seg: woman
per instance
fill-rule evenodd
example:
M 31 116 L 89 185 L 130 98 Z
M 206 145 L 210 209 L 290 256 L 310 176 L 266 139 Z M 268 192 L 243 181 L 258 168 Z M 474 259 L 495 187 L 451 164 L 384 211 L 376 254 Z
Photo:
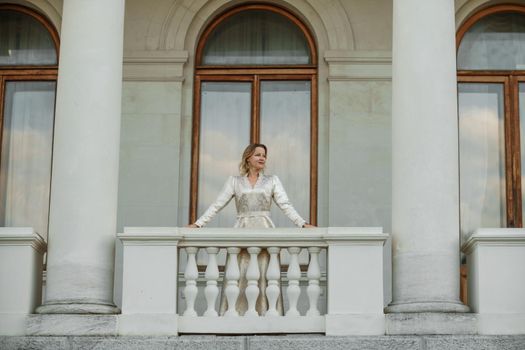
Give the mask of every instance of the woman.
M 275 228 L 274 224 L 270 218 L 270 208 L 272 199 L 292 222 L 299 227 L 314 227 L 306 222 L 296 211 L 291 204 L 278 177 L 274 175 L 264 175 L 263 172 L 266 164 L 267 148 L 262 144 L 251 144 L 244 150 L 240 164 L 240 176 L 230 176 L 216 200 L 195 223 L 188 226 L 196 228 L 205 226 L 234 196 L 237 210 L 237 220 L 234 227 L 241 228 Z M 255 307 L 261 316 L 267 308 L 267 302 L 265 297 L 266 281 L 266 271 L 269 260 L 269 254 L 264 250 L 259 254 L 258 259 L 261 276 L 259 282 L 260 294 Z M 241 272 L 241 279 L 239 285 L 241 292 L 236 304 L 237 311 L 242 315 L 247 310 L 247 303 L 244 291 L 247 283 L 245 274 L 249 261 L 249 255 L 244 248 L 239 255 L 239 265 Z M 220 313 L 223 314 L 226 308 L 226 300 L 223 293 Z M 277 308 L 282 314 L 282 301 L 280 297 Z
M 311 227 L 295 210 L 291 204 L 278 177 L 274 175 L 262 175 L 266 164 L 267 147 L 262 144 L 251 144 L 244 150 L 240 164 L 240 176 L 230 176 L 216 200 L 195 223 L 188 226 L 197 228 L 205 225 L 235 196 L 237 215 L 236 228 L 274 228 L 275 226 L 270 218 L 270 207 L 272 198 L 289 219 L 300 227 Z

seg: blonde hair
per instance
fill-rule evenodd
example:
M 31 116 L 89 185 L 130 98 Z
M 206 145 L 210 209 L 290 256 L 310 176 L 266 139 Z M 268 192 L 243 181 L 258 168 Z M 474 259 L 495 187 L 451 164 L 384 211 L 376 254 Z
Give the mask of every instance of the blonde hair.
M 266 154 L 267 154 L 267 147 L 263 144 L 255 143 L 247 146 L 244 151 L 239 166 L 240 175 L 244 176 L 248 174 L 249 170 L 249 168 L 248 159 L 254 154 L 257 147 L 260 147 L 264 149 Z

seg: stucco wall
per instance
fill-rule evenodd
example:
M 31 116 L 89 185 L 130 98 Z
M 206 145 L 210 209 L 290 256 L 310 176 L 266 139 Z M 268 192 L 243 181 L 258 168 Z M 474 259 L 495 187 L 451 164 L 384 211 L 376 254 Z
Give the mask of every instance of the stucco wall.
M 365 70 L 371 71 L 379 56 L 388 58 L 391 45 L 391 0 L 377 0 L 366 2 L 351 0 L 318 0 L 302 1 L 270 1 L 285 7 L 300 17 L 311 29 L 317 40 L 319 61 L 319 167 L 318 220 L 320 225 L 363 225 L 372 224 L 385 227 L 388 232 L 390 222 L 389 153 L 388 111 L 377 114 L 375 105 L 365 111 L 352 103 L 353 91 L 362 90 L 358 98 L 382 102 L 381 109 L 390 98 L 389 84 L 369 83 L 366 73 L 357 79 L 353 79 L 362 64 L 372 60 L 372 66 L 366 65 Z M 167 209 L 153 211 L 150 195 L 138 196 L 127 192 L 148 187 L 154 194 L 161 188 L 178 187 L 177 201 L 164 204 L 177 213 L 177 225 L 186 225 L 188 214 L 190 165 L 190 146 L 193 91 L 193 65 L 195 48 L 200 32 L 213 17 L 228 7 L 242 2 L 217 0 L 184 2 L 161 0 L 146 3 L 138 0 L 128 0 L 126 6 L 123 108 L 123 138 L 122 147 L 119 198 L 119 231 L 121 226 L 172 222 L 175 217 L 166 218 Z M 173 134 L 171 142 L 178 143 L 177 154 L 169 153 L 170 158 L 161 160 L 162 154 L 155 155 L 158 164 L 166 164 L 162 170 L 177 172 L 178 176 L 155 177 L 157 181 L 154 185 L 143 177 L 145 170 L 130 172 L 130 168 L 150 168 L 151 160 L 129 154 L 132 148 L 142 147 L 138 137 L 128 138 L 127 133 L 137 135 L 146 130 L 133 130 L 136 126 L 129 124 L 130 118 L 146 121 L 150 116 L 143 110 L 133 111 L 133 99 L 140 99 L 140 94 L 153 95 L 159 86 L 151 81 L 180 82 L 181 94 L 163 95 L 167 98 L 178 98 L 180 118 L 177 122 L 177 135 Z M 330 84 L 330 76 L 347 69 L 347 65 L 353 72 L 349 73 L 352 83 Z M 385 151 L 382 156 L 374 155 L 380 165 L 372 167 L 363 166 L 369 149 Z M 348 159 L 343 167 L 351 166 L 353 170 L 350 184 L 346 175 L 335 169 L 339 164 L 341 154 Z M 366 127 L 372 137 L 363 139 L 359 149 L 355 148 L 355 134 L 363 134 L 357 128 Z M 389 59 L 380 61 L 381 80 L 390 79 L 384 71 Z M 170 53 L 179 57 L 187 56 L 187 61 L 169 62 Z M 371 122 L 366 126 L 355 122 L 356 114 Z M 176 66 L 177 73 L 168 76 L 162 72 Z M 331 56 L 344 57 L 333 62 L 324 59 L 327 53 Z M 349 213 L 347 208 L 358 208 L 359 213 Z M 347 201 L 348 197 L 356 201 L 349 207 Z M 381 168 L 381 178 L 377 178 L 377 167 Z M 154 138 L 154 131 L 148 131 L 149 138 Z M 337 70 L 331 73 L 330 65 L 336 66 Z M 374 213 L 365 214 L 371 207 Z M 350 51 L 352 59 L 346 59 Z M 373 191 L 373 196 L 364 190 Z
M 178 178 L 179 173 L 178 160 L 180 152 L 180 103 L 181 87 L 179 82 L 132 82 L 123 83 L 123 95 L 119 183 L 118 222 L 119 231 L 124 226 L 176 226 L 179 199 Z

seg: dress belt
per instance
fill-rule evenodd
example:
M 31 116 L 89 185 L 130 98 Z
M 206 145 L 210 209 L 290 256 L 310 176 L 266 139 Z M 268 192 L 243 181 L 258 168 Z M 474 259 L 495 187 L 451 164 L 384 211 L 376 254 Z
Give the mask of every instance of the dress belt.
M 252 212 L 248 212 L 238 213 L 237 216 L 238 218 L 255 217 L 269 217 L 270 213 L 270 211 L 250 211 Z

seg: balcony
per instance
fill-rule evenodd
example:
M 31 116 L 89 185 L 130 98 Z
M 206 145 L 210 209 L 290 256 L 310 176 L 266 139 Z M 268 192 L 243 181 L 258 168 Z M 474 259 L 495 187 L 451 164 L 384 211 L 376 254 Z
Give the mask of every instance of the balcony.
M 330 335 L 363 335 L 384 334 L 383 295 L 383 246 L 388 236 L 379 228 L 255 229 L 125 228 L 124 233 L 118 235 L 116 261 L 115 301 L 121 309 L 121 334 L 137 335 L 144 334 L 263 334 L 286 333 L 318 333 Z M 256 301 L 262 290 L 267 296 L 267 307 L 256 309 Z M 257 257 L 266 251 L 269 257 L 265 271 L 261 271 Z M 246 311 L 239 312 L 228 305 L 235 305 L 238 298 L 245 298 Z M 239 265 L 239 253 L 245 254 L 244 267 Z M 260 276 L 266 277 L 267 286 L 260 287 Z M 277 305 L 280 299 L 283 305 L 280 311 Z M 239 285 L 246 284 L 246 289 Z M 220 311 L 221 298 L 223 307 Z
M 383 245 L 388 236 L 378 228 L 337 228 L 252 230 L 232 229 L 140 228 L 127 228 L 117 239 L 114 289 L 114 299 L 121 310 L 121 314 L 33 314 L 36 306 L 41 303 L 42 265 L 46 244 L 31 228 L 1 228 L 0 233 L 0 285 L 9 287 L 0 289 L 0 337 L 0 348 L 3 341 L 26 342 L 45 340 L 48 336 L 114 337 L 110 342 L 132 343 L 136 337 L 115 337 L 120 336 L 144 336 L 165 339 L 183 334 L 182 340 L 213 342 L 215 338 L 195 336 L 196 334 L 223 335 L 217 341 L 228 339 L 238 342 L 274 341 L 271 335 L 316 334 L 306 338 L 301 335 L 294 339 L 313 339 L 320 342 L 333 341 L 323 335 L 351 336 L 344 341 L 352 342 L 372 338 L 355 336 L 378 335 L 373 340 L 382 343 L 384 334 L 393 336 L 386 342 L 395 342 L 406 338 L 396 338 L 395 334 L 412 335 L 413 341 L 436 339 L 427 337 L 432 334 L 472 336 L 461 339 L 470 344 L 477 341 L 476 335 L 495 336 L 491 341 L 501 341 L 501 335 L 509 336 L 505 341 L 522 344 L 525 324 L 524 279 L 519 277 L 525 260 L 525 229 L 478 229 L 463 246 L 469 268 L 469 301 L 472 313 L 458 314 L 424 313 L 383 315 Z M 247 312 L 225 307 L 227 298 L 232 306 L 237 298 L 246 298 Z M 446 318 L 450 324 L 444 331 L 438 327 L 441 323 L 431 322 L 422 328 L 413 322 Z M 254 301 L 262 291 L 268 296 L 268 307 L 254 309 Z M 265 251 L 269 254 L 267 266 L 260 269 L 255 257 Z M 242 249 L 248 253 L 242 267 L 238 265 L 236 256 Z M 266 276 L 267 285 L 259 286 L 259 276 Z M 276 300 L 282 300 L 283 308 L 276 307 Z M 276 337 L 275 342 L 283 345 L 282 338 Z M 451 335 L 446 341 L 458 340 Z M 251 336 L 263 334 L 267 337 Z

